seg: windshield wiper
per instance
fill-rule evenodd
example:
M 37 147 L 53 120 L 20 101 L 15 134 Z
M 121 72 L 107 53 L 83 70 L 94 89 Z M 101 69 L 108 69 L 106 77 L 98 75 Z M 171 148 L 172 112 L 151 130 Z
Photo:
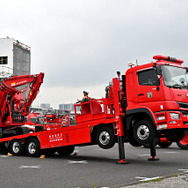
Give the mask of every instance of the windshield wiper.
M 175 88 L 180 88 L 181 90 L 182 86 L 183 85 L 175 84 L 170 87 Z

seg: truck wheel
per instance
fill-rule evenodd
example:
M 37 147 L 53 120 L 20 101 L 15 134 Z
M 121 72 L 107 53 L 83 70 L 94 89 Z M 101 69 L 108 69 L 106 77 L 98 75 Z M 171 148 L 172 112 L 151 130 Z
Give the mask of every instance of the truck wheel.
M 137 142 L 143 145 L 148 144 L 150 144 L 156 137 L 156 131 L 154 127 L 150 121 L 144 120 L 140 120 L 142 121 L 138 121 L 135 125 L 133 129 L 133 136 Z
M 178 142 L 177 143 L 177 144 L 181 149 L 188 150 L 188 134 L 186 133 L 183 138 L 183 139 Z
M 174 142 L 178 142 L 183 139 L 184 135 L 185 135 L 185 131 L 183 130 L 169 130 L 167 131 L 169 132 L 165 133 L 165 136 L 169 141 Z
M 130 137 L 128 141 L 130 144 L 131 145 L 135 147 L 139 147 L 143 145 L 139 143 L 132 137 L 131 138 Z
M 10 153 L 14 155 L 15 156 L 19 156 L 23 154 L 24 150 L 24 144 L 21 143 L 21 140 L 13 140 L 10 142 L 9 149 Z
M 26 152 L 28 156 L 33 157 L 39 157 L 41 153 L 40 147 L 40 143 L 37 139 L 33 138 L 32 138 L 28 140 L 26 144 Z
M 96 141 L 99 146 L 104 149 L 108 149 L 113 147 L 115 145 L 115 141 L 114 134 L 112 129 L 107 127 L 102 127 L 104 128 L 100 128 L 97 132 L 96 137 Z
M 58 148 L 57 147 L 57 151 L 60 156 L 66 156 L 72 154 L 75 148 L 74 146 L 66 146 Z

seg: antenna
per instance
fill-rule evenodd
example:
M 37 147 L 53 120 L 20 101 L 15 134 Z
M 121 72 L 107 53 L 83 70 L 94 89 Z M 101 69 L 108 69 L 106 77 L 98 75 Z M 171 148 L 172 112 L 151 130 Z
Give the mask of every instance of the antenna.
M 138 67 L 138 60 L 136 58 L 136 64 Z

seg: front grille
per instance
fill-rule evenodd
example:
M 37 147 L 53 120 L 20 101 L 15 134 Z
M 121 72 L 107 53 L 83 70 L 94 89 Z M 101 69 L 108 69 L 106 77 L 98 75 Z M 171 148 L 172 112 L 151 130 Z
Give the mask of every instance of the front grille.
M 188 109 L 188 103 L 178 103 L 180 108 L 184 108 Z

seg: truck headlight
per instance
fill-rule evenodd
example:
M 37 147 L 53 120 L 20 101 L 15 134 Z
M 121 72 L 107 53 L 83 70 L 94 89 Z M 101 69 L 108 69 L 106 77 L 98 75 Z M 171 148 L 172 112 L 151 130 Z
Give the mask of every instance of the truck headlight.
M 157 121 L 165 120 L 165 116 L 159 116 L 155 118 L 157 119 Z
M 179 119 L 180 119 L 180 114 L 174 113 L 170 113 L 171 118 L 176 120 Z

